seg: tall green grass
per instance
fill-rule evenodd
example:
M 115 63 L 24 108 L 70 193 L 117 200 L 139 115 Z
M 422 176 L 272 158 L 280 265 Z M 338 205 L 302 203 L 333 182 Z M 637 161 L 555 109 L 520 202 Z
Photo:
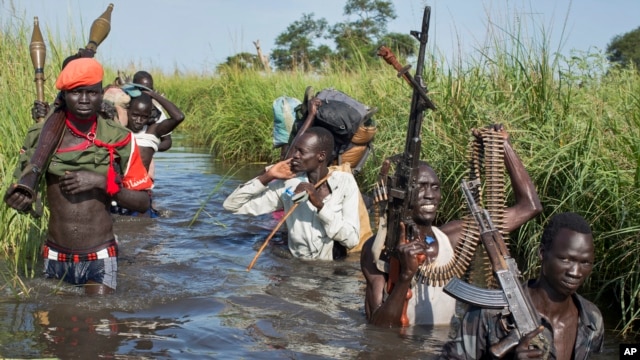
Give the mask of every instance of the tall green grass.
M 2 121 L 0 128 L 0 136 L 3 140 L 0 144 L 0 176 L 2 187 L 2 195 L 9 185 L 17 162 L 17 157 L 22 141 L 27 129 L 33 122 L 30 116 L 30 103 L 35 97 L 35 88 L 33 84 L 33 71 L 28 54 L 28 43 L 31 33 L 26 24 L 18 19 L 4 23 L 0 33 L 0 57 L 4 66 L 1 76 L 0 89 L 0 97 L 2 104 L 0 108 L 0 117 Z M 14 292 L 15 295 L 26 292 L 18 275 L 32 276 L 36 273 L 32 265 L 38 255 L 40 240 L 44 230 L 45 218 L 35 219 L 19 215 L 15 211 L 7 209 L 4 203 L 0 207 L 0 254 L 5 262 L 2 277 Z
M 620 315 L 619 328 L 625 332 L 632 331 L 640 315 L 640 278 L 638 274 L 640 215 L 640 194 L 638 187 L 640 176 L 640 77 L 635 70 L 609 68 L 602 53 L 573 53 L 568 58 L 550 50 L 547 42 L 526 43 L 516 34 L 497 39 L 464 66 L 449 67 L 442 58 L 430 57 L 424 76 L 438 110 L 426 114 L 423 126 L 422 155 L 438 172 L 443 183 L 444 197 L 438 223 L 461 217 L 464 209 L 458 185 L 466 170 L 465 152 L 472 128 L 501 122 L 511 134 L 513 144 L 535 182 L 544 207 L 543 214 L 526 224 L 513 235 L 512 245 L 526 276 L 536 276 L 539 269 L 537 250 L 542 230 L 549 217 L 558 212 L 573 211 L 580 213 L 591 223 L 596 240 L 596 267 L 582 292 L 588 297 L 608 306 L 613 295 Z M 188 80 L 194 87 L 181 83 L 182 97 L 197 100 L 195 117 L 188 118 L 182 130 L 188 133 L 194 142 L 209 147 L 215 157 L 228 161 L 275 161 L 279 154 L 271 148 L 272 114 L 270 104 L 277 96 L 286 95 L 301 98 L 305 87 L 310 85 L 317 89 L 335 87 L 380 110 L 375 117 L 379 130 L 375 140 L 375 158 L 369 161 L 359 181 L 363 191 L 367 191 L 375 179 L 381 159 L 403 150 L 411 95 L 411 89 L 395 76 L 395 71 L 382 62 L 376 66 L 365 65 L 357 72 L 336 70 L 320 76 L 291 73 L 264 74 L 259 72 L 229 70 L 217 77 Z
M 536 276 L 539 267 L 536 252 L 543 227 L 549 217 L 558 212 L 576 211 L 591 222 L 596 241 L 596 266 L 582 293 L 603 305 L 614 297 L 620 317 L 619 329 L 625 332 L 635 331 L 640 314 L 639 236 L 640 218 L 640 79 L 637 70 L 608 68 L 603 53 L 574 53 L 566 57 L 551 49 L 545 39 L 531 42 L 516 29 L 499 29 L 486 45 L 463 63 L 449 65 L 442 57 L 428 56 L 424 77 L 438 110 L 426 113 L 423 126 L 422 155 L 437 171 L 443 184 L 443 202 L 438 223 L 461 217 L 464 211 L 458 183 L 466 171 L 465 156 L 471 128 L 502 122 L 511 135 L 513 143 L 536 185 L 544 207 L 543 214 L 525 225 L 511 237 L 513 249 L 526 276 Z M 230 162 L 274 162 L 280 153 L 272 147 L 272 101 L 283 94 L 301 98 L 307 85 L 317 90 L 333 86 L 380 110 L 374 117 L 378 125 L 374 153 L 358 180 L 363 191 L 367 192 L 375 179 L 381 159 L 403 151 L 412 90 L 382 60 L 377 64 L 362 64 L 356 69 L 333 64 L 328 74 L 316 75 L 295 72 L 266 74 L 259 72 L 230 69 L 213 76 L 163 74 L 151 68 L 157 87 L 186 112 L 186 120 L 177 131 L 187 135 L 191 144 L 208 148 L 217 159 Z M 29 111 L 34 95 L 31 69 L 27 53 L 30 24 L 21 23 L 19 17 L 4 24 L 0 38 L 0 58 L 10 71 L 3 72 L 0 84 L 0 137 L 0 171 L 4 190 L 8 186 L 22 138 L 31 122 Z M 33 276 L 32 267 L 44 229 L 44 220 L 33 220 L 1 205 L 0 210 L 0 255 L 10 263 L 11 275 Z M 52 83 L 63 55 L 47 61 L 47 97 L 52 100 L 55 95 Z M 53 54 L 71 53 L 72 47 L 61 46 L 49 35 L 49 44 Z M 113 78 L 116 69 L 107 69 L 107 79 Z

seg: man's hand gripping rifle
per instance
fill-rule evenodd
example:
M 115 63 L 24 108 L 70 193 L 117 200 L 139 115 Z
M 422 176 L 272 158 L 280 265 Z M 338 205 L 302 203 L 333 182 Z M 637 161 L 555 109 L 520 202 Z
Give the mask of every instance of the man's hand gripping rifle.
M 417 193 L 417 186 L 416 182 L 421 150 L 421 130 L 423 119 L 423 114 L 426 109 L 435 110 L 435 107 L 427 95 L 427 88 L 422 79 L 430 16 L 430 6 L 425 8 L 421 32 L 414 31 L 410 33 L 420 41 L 420 47 L 415 76 L 411 76 L 408 72 L 410 66 L 402 67 L 388 48 L 382 47 L 377 54 L 384 57 L 386 61 L 399 71 L 399 76 L 405 78 L 413 88 L 413 93 L 404 152 L 391 157 L 385 161 L 386 165 L 383 165 L 378 185 L 381 198 L 387 201 L 388 215 L 388 229 L 385 247 L 390 256 L 398 245 L 401 221 L 405 224 L 407 231 L 407 238 L 412 238 L 412 231 L 415 226 L 411 214 L 416 201 Z M 389 168 L 389 162 L 395 165 L 395 174 L 387 178 L 386 173 Z
M 484 308 L 502 309 L 503 323 L 504 327 L 510 330 L 508 335 L 498 343 L 490 347 L 490 351 L 494 356 L 501 358 L 519 343 L 524 336 L 540 328 L 539 316 L 529 297 L 525 294 L 520 279 L 520 274 L 516 262 L 510 255 L 500 231 L 493 225 L 488 211 L 477 204 L 473 195 L 473 190 L 477 191 L 481 185 L 479 180 L 470 181 L 462 181 L 461 186 L 469 209 L 478 227 L 482 241 L 492 266 L 492 270 L 501 290 L 493 290 L 483 289 L 469 284 L 455 277 L 443 288 L 445 292 L 460 301 Z M 549 349 L 549 345 L 546 338 L 541 334 L 531 340 L 530 345 L 542 350 L 546 359 Z
M 389 262 L 389 279 L 387 283 L 389 293 L 399 277 L 399 264 L 396 254 L 396 249 L 400 242 L 401 224 L 404 224 L 406 231 L 406 239 L 411 239 L 417 231 L 412 215 L 413 208 L 417 202 L 417 181 L 421 147 L 421 132 L 424 110 L 429 109 L 436 110 L 435 106 L 427 94 L 428 90 L 422 79 L 430 16 L 430 6 L 425 7 L 421 32 L 411 31 L 412 35 L 420 42 L 420 46 L 414 77 L 409 73 L 410 65 L 404 67 L 399 64 L 391 50 L 385 47 L 379 48 L 378 55 L 382 57 L 398 71 L 398 76 L 404 78 L 413 88 L 413 93 L 404 152 L 386 159 L 380 172 L 379 180 L 374 191 L 376 200 L 387 206 L 387 233 L 385 241 L 385 248 L 381 256 L 382 259 Z M 395 168 L 394 175 L 387 177 L 387 173 L 392 162 Z M 401 319 L 401 325 L 408 326 L 408 319 Z M 407 300 L 411 297 L 411 290 L 408 291 Z

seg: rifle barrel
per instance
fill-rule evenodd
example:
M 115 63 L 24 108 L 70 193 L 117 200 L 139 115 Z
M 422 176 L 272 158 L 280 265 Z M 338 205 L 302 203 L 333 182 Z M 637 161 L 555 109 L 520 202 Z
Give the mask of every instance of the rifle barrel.
M 394 161 L 395 169 L 394 175 L 387 180 L 388 188 L 388 230 L 385 242 L 386 251 L 392 254 L 398 245 L 400 223 L 404 223 L 407 227 L 407 236 L 411 236 L 411 232 L 413 228 L 412 210 L 415 205 L 417 196 L 417 186 L 416 182 L 421 150 L 421 134 L 424 111 L 428 108 L 435 110 L 435 106 L 428 97 L 426 89 L 422 82 L 422 70 L 423 72 L 430 12 L 430 7 L 426 6 L 424 14 L 421 33 L 418 37 L 420 44 L 417 66 L 414 77 L 408 71 L 410 67 L 402 67 L 396 59 L 394 54 L 387 47 L 381 47 L 378 54 L 384 58 L 386 62 L 393 66 L 405 80 L 411 84 L 413 92 L 407 129 L 404 152 Z

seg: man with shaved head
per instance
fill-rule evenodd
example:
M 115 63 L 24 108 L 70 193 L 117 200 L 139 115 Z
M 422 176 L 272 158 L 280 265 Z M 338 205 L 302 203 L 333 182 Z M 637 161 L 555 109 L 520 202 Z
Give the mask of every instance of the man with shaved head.
M 308 259 L 333 260 L 334 241 L 349 249 L 358 245 L 360 236 L 359 203 L 359 189 L 351 172 L 334 171 L 330 172 L 328 165 L 331 160 L 334 142 L 332 134 L 326 129 L 319 127 L 310 127 L 291 146 L 289 158 L 267 168 L 265 172 L 237 188 L 225 201 L 223 205 L 226 210 L 239 214 L 261 215 L 283 208 L 287 212 L 293 206 L 298 194 L 305 192 L 309 200 L 302 200 L 287 220 L 289 250 L 297 258 Z

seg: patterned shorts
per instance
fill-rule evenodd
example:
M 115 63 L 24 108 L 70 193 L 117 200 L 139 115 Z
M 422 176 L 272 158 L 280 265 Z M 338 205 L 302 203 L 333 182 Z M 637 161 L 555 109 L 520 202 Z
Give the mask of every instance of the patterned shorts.
M 44 273 L 46 278 L 50 278 L 61 279 L 69 283 L 76 285 L 82 285 L 90 281 L 102 284 L 112 289 L 116 290 L 117 258 L 118 249 L 116 241 L 112 240 L 96 248 L 84 251 L 74 251 L 66 249 L 47 241 L 43 247 L 44 267 Z

